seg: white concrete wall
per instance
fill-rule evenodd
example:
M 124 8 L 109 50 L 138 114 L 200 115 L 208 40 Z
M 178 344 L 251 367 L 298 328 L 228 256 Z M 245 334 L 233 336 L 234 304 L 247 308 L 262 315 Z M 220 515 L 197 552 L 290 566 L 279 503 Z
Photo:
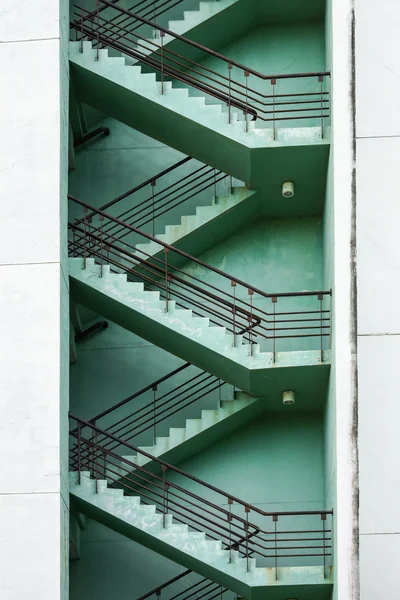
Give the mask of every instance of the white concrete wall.
M 398 184 L 400 147 L 400 114 L 399 109 L 400 83 L 400 5 L 398 0 L 387 0 L 377 3 L 372 0 L 356 0 L 357 162 L 357 244 L 358 266 L 359 422 L 360 472 L 360 534 L 361 600 L 375 600 L 378 596 L 390 600 L 397 600 L 399 596 L 400 530 L 400 480 L 398 423 L 400 418 L 400 404 L 397 397 L 400 348 L 400 313 L 399 309 L 400 277 L 399 223 L 400 209 Z
M 0 4 L 0 78 L 1 82 L 0 117 L 0 191 L 1 213 L 0 258 L 0 590 L 1 600 L 55 600 L 68 597 L 67 580 L 68 509 L 67 470 L 68 346 L 68 280 L 65 268 L 66 247 L 65 238 L 67 165 L 68 65 L 66 56 L 67 16 L 66 2 L 59 8 L 59 0 L 3 0 Z
M 330 156 L 330 176 L 328 180 L 327 209 L 326 219 L 332 218 L 332 231 L 328 232 L 328 238 L 332 246 L 331 271 L 333 294 L 333 316 L 332 329 L 333 361 L 326 419 L 327 435 L 326 465 L 327 469 L 326 477 L 327 499 L 332 498 L 334 506 L 334 587 L 333 600 L 359 600 L 358 553 L 358 512 L 357 433 L 356 410 L 357 403 L 356 364 L 355 286 L 354 267 L 351 251 L 354 237 L 353 200 L 353 136 L 352 75 L 352 0 L 327 0 L 327 66 L 331 71 L 332 138 Z M 329 202 L 334 209 L 329 211 Z

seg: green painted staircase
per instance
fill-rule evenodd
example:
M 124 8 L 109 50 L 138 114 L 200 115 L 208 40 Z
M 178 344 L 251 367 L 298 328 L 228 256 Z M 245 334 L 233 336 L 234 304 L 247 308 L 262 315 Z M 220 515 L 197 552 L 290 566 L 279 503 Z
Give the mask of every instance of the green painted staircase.
M 155 235 L 158 239 L 189 254 L 200 255 L 211 247 L 221 242 L 232 235 L 245 225 L 255 219 L 260 209 L 260 196 L 256 192 L 243 187 L 233 187 L 229 195 L 214 197 L 210 206 L 197 206 L 195 215 L 183 215 L 179 224 L 165 226 L 165 233 Z M 151 242 L 136 245 L 138 256 L 147 260 L 154 258 L 162 259 L 164 255 L 162 247 L 155 242 Z M 179 260 L 179 254 L 171 253 L 170 258 L 171 264 L 177 265 L 183 263 Z
M 178 464 L 205 449 L 255 419 L 264 410 L 264 403 L 260 399 L 252 397 L 242 391 L 235 391 L 233 400 L 222 400 L 219 408 L 213 410 L 209 409 L 201 411 L 201 418 L 187 419 L 185 427 L 179 428 L 175 427 L 169 429 L 169 437 L 157 437 L 153 446 L 139 447 L 138 449 L 172 464 Z M 150 471 L 159 470 L 159 465 L 143 454 L 124 456 L 131 463 L 146 467 Z
M 238 334 L 233 347 L 233 334 L 228 334 L 225 327 L 211 326 L 209 318 L 193 316 L 192 310 L 178 308 L 173 300 L 169 302 L 169 311 L 165 312 L 165 301 L 160 300 L 160 293 L 155 291 L 145 291 L 142 283 L 127 281 L 127 275 L 111 273 L 109 265 L 104 265 L 101 274 L 99 265 L 95 264 L 92 258 L 86 259 L 86 269 L 82 258 L 69 258 L 69 267 L 71 290 L 75 300 L 154 344 L 235 386 L 255 396 L 280 394 L 283 389 L 293 389 L 300 390 L 306 379 L 313 375 L 315 385 L 326 384 L 329 372 L 329 351 L 324 352 L 322 364 L 320 352 L 316 350 L 285 352 L 277 352 L 274 363 L 273 352 L 261 352 L 259 344 L 254 344 L 250 356 L 250 346 Z M 317 371 L 312 375 L 317 365 Z
M 91 42 L 83 42 L 83 53 L 79 42 L 71 42 L 69 54 L 72 78 L 76 92 L 80 100 L 153 138 L 203 162 L 226 172 L 258 189 L 266 184 L 266 172 L 281 179 L 284 175 L 277 171 L 277 159 L 286 165 L 290 162 L 302 164 L 308 160 L 326 162 L 329 141 L 321 138 L 320 127 L 306 127 L 280 128 L 275 141 L 271 129 L 257 129 L 255 121 L 249 121 L 249 131 L 245 132 L 242 111 L 233 108 L 231 112 L 231 123 L 228 123 L 226 106 L 221 103 L 208 104 L 205 97 L 191 96 L 188 89 L 173 87 L 172 82 L 164 82 L 164 94 L 154 73 L 143 73 L 141 66 L 128 66 L 124 57 L 110 57 L 107 49 L 99 49 L 99 61 Z M 316 154 L 315 147 L 326 146 L 326 152 Z
M 257 567 L 255 558 L 243 559 L 235 549 L 230 552 L 222 548 L 222 541 L 207 539 L 204 532 L 190 531 L 187 525 L 173 522 L 172 514 L 165 515 L 165 527 L 163 521 L 163 515 L 156 512 L 156 506 L 143 504 L 138 496 L 125 496 L 122 489 L 109 488 L 106 480 L 92 480 L 88 472 L 81 472 L 79 484 L 77 472 L 69 472 L 70 493 L 73 506 L 83 514 L 100 522 L 117 532 L 194 571 L 234 591 L 249 600 L 260 600 L 270 593 L 270 598 L 283 599 L 295 595 L 298 599 L 315 598 L 322 600 L 330 598 L 332 583 L 330 578 L 324 578 L 323 567 L 315 566 L 280 567 L 278 580 L 274 568 Z

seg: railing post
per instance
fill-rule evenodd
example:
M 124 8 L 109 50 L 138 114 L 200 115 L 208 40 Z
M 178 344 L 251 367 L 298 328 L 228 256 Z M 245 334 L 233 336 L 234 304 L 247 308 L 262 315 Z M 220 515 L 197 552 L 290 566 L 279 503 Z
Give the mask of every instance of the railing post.
M 250 335 L 249 336 L 250 347 L 249 354 L 251 356 L 253 356 L 253 291 L 252 289 L 248 289 L 248 293 L 250 301 L 250 308 L 249 325 L 250 323 L 249 331 Z
M 272 296 L 273 310 L 273 363 L 275 363 L 276 359 L 276 308 L 277 298 L 275 295 L 273 298 Z
M 231 122 L 231 74 L 232 66 L 229 62 L 228 65 L 228 124 L 232 123 Z
M 277 536 L 277 529 L 278 515 L 273 515 L 274 529 L 274 538 L 275 558 L 275 579 L 277 582 L 278 578 L 278 557 Z
M 167 467 L 164 465 L 162 465 L 163 481 L 163 528 L 165 528 L 166 524 L 166 518 L 168 501 L 167 496 L 167 487 L 168 485 L 165 479 L 166 477 L 166 471 Z
M 107 480 L 107 454 L 108 453 L 104 452 L 103 457 L 103 463 L 104 475 L 104 479 Z
M 92 453 L 92 469 L 95 475 L 95 489 L 96 495 L 98 492 L 98 461 L 97 440 L 97 431 L 94 429 L 92 429 L 92 438 L 94 438 L 93 446 L 92 447 L 94 451 L 94 457 Z M 95 426 L 96 422 L 92 422 L 93 426 Z
M 84 251 L 84 269 L 86 269 L 86 221 L 87 209 L 85 206 L 83 209 L 84 233 L 83 243 L 84 247 L 83 249 Z
M 81 423 L 78 422 L 78 426 L 77 427 L 78 431 L 77 435 L 78 443 L 78 483 L 80 486 L 81 480 Z
M 100 278 L 102 278 L 103 274 L 103 221 L 104 217 L 101 213 L 101 215 L 99 215 L 100 229 Z
M 248 79 L 249 73 L 246 69 L 244 72 L 245 80 L 246 94 L 245 96 L 246 100 L 245 121 L 245 131 L 247 134 L 248 130 Z
M 217 197 L 217 191 L 216 174 L 216 170 L 214 167 L 213 175 L 213 179 L 214 193 L 214 197 L 216 203 Z
M 156 444 L 156 399 L 157 385 L 152 386 L 153 396 L 153 446 L 157 445 Z
M 152 197 L 152 234 L 154 238 L 155 236 L 155 195 L 154 190 L 156 185 L 156 181 L 155 179 L 151 181 Z
M 232 280 L 231 285 L 233 289 L 233 305 L 232 309 L 233 319 L 233 347 L 236 347 L 236 282 Z
M 249 570 L 249 523 L 248 523 L 250 508 L 249 506 L 245 506 L 246 522 L 244 527 L 245 529 L 246 534 L 245 538 L 246 546 L 246 572 L 250 571 Z
M 324 576 L 324 580 L 326 577 L 326 543 L 325 545 L 326 537 L 325 529 L 326 519 L 326 514 L 322 513 L 324 514 L 321 514 L 321 518 L 323 527 L 323 562 Z
M 166 300 L 165 308 L 165 312 L 168 313 L 169 307 L 169 283 L 168 262 L 168 255 L 169 249 L 166 247 L 164 247 L 165 265 L 165 302 Z
M 276 140 L 276 130 L 275 111 L 275 92 L 276 78 L 272 78 L 271 80 L 273 97 L 273 140 Z
M 81 0 L 81 31 L 80 50 L 79 48 L 80 53 L 83 53 L 83 37 L 84 19 L 84 0 Z
M 318 80 L 320 84 L 320 90 L 321 104 L 320 102 L 321 108 L 321 138 L 324 138 L 324 127 L 323 108 L 323 82 L 324 78 L 323 75 L 318 75 Z
M 96 40 L 96 61 L 100 60 L 99 59 L 99 0 L 96 0 L 96 23 L 97 27 Z
M 320 354 L 321 364 L 323 361 L 323 328 L 322 307 L 323 295 L 319 293 L 318 298 L 319 302 L 320 300 Z
M 227 562 L 231 563 L 232 561 L 232 512 L 231 514 L 232 509 L 233 499 L 228 497 L 228 501 L 229 513 L 227 517 L 228 522 L 229 526 L 229 561 Z
M 164 93 L 164 47 L 163 40 L 165 33 L 164 31 L 160 31 L 160 44 L 161 64 L 161 95 L 165 94 Z

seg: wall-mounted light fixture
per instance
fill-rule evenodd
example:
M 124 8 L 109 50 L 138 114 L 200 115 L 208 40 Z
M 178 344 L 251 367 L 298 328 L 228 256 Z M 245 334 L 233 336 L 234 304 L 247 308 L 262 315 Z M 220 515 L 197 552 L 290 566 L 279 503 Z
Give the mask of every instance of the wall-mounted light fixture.
M 294 187 L 294 183 L 289 181 L 282 183 L 282 193 L 283 197 L 288 198 L 293 197 L 295 192 Z
M 295 394 L 293 390 L 287 390 L 282 393 L 282 400 L 284 405 L 290 405 L 294 404 L 295 400 Z

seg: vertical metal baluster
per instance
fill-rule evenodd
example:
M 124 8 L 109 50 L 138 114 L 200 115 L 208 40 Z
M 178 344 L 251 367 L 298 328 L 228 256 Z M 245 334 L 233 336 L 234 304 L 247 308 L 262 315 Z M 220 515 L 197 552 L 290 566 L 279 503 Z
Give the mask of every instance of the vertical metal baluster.
M 245 80 L 246 91 L 245 95 L 246 101 L 245 120 L 245 131 L 247 134 L 248 130 L 248 79 L 249 73 L 246 69 L 244 72 Z
M 229 563 L 233 562 L 232 561 L 232 515 L 231 510 L 232 512 L 232 506 L 233 502 L 232 498 L 228 498 L 228 501 L 229 513 L 227 517 L 229 526 Z
M 159 589 L 157 590 L 156 591 L 156 598 L 160 598 L 161 596 L 161 590 Z
M 213 177 L 213 181 L 214 193 L 215 203 L 217 199 L 217 191 L 216 174 L 216 169 L 214 168 Z
M 324 576 L 324 580 L 326 577 L 326 544 L 325 546 L 326 536 L 325 528 L 326 520 L 326 514 L 321 514 L 321 518 L 323 526 L 323 562 Z
M 162 465 L 163 481 L 163 528 L 165 528 L 166 522 L 166 482 L 165 480 L 166 468 L 168 468 L 164 465 Z
M 323 295 L 319 293 L 318 298 L 319 302 L 320 300 L 320 352 L 321 364 L 323 361 L 323 326 L 322 307 Z
M 273 363 L 275 363 L 276 359 L 276 307 L 277 297 L 272 297 L 273 309 Z
M 155 236 L 155 192 L 154 192 L 156 184 L 156 180 L 152 180 L 151 182 L 152 196 L 152 234 L 154 238 Z
M 248 293 L 250 300 L 250 315 L 249 319 L 250 329 L 250 338 L 249 336 L 250 344 L 250 349 L 249 353 L 251 357 L 253 354 L 253 290 L 249 289 L 248 288 Z
M 278 578 L 278 558 L 277 537 L 277 529 L 278 515 L 273 515 L 274 529 L 274 538 L 275 558 L 275 579 L 277 582 Z
M 221 408 L 221 379 L 218 379 L 218 408 Z
M 272 77 L 271 81 L 273 93 L 273 140 L 276 140 L 276 131 L 275 112 L 275 91 L 276 79 Z
M 103 215 L 99 215 L 100 227 L 100 276 L 102 279 L 103 273 L 103 219 Z
M 232 123 L 231 122 L 231 74 L 232 66 L 229 62 L 228 65 L 228 124 Z
M 236 347 L 236 292 L 236 283 L 235 281 L 231 281 L 231 285 L 233 289 L 233 305 L 232 309 L 233 317 L 233 347 Z
M 320 82 L 320 86 L 321 106 L 321 138 L 324 138 L 324 127 L 323 108 L 323 76 L 321 75 L 318 76 L 318 81 Z
M 77 436 L 78 442 L 78 483 L 80 486 L 81 480 L 81 423 L 78 422 L 78 432 Z
M 104 476 L 104 480 L 107 480 L 107 454 L 108 453 L 104 452 L 103 457 L 103 462 Z
M 80 50 L 79 48 L 80 53 L 83 53 L 83 37 L 84 19 L 84 0 L 81 0 L 81 31 Z
M 249 526 L 248 521 L 250 509 L 247 505 L 245 508 L 246 518 L 245 528 L 246 536 L 245 540 L 246 544 L 246 572 L 250 571 L 249 570 L 249 536 L 248 538 L 249 532 Z
M 232 193 L 233 187 L 233 178 L 234 177 L 230 176 L 230 194 Z
M 91 232 L 92 216 L 89 216 L 87 219 L 87 223 L 88 243 L 88 258 L 91 252 L 92 252 L 93 255 L 94 243 L 94 242 L 91 237 Z
M 153 446 L 157 445 L 156 444 L 156 399 L 157 385 L 156 385 L 152 387 L 153 395 Z
M 84 244 L 84 269 L 86 269 L 86 216 L 87 210 L 85 206 L 83 209 L 84 233 L 84 240 L 83 238 Z
M 168 255 L 169 249 L 166 247 L 164 247 L 165 263 L 165 302 L 166 300 L 165 308 L 165 312 L 169 313 L 168 312 L 169 308 L 169 284 L 168 263 Z
M 99 58 L 99 0 L 96 0 L 96 18 L 97 26 L 96 45 L 96 59 L 98 62 Z
M 72 233 L 72 255 L 76 257 L 77 255 L 76 244 L 76 240 L 75 231 L 73 228 Z
M 164 45 L 163 40 L 165 33 L 164 31 L 160 31 L 160 43 L 161 63 L 161 95 L 165 94 L 164 93 Z
M 92 453 L 92 466 L 95 477 L 95 489 L 96 495 L 98 492 L 98 466 L 97 459 L 98 461 L 97 442 L 97 431 L 94 429 L 92 429 L 92 433 L 93 443 L 92 447 L 94 452 L 94 456 Z M 95 422 L 93 422 L 94 427 L 95 426 Z

